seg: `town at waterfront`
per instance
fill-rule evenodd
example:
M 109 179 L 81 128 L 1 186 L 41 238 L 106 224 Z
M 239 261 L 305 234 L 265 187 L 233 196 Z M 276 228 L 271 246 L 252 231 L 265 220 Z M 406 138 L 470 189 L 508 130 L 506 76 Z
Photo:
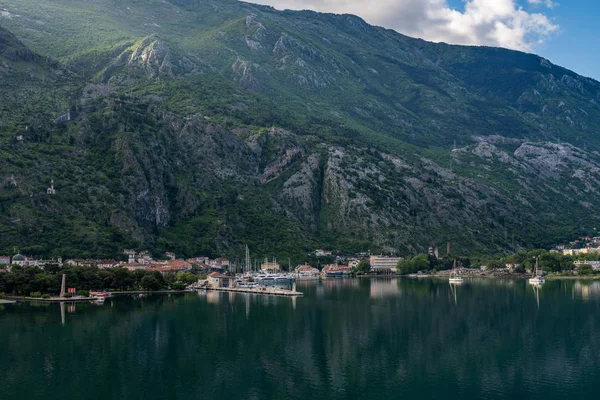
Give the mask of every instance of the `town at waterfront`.
M 246 246 L 246 258 L 231 260 L 225 257 L 212 258 L 204 256 L 181 258 L 171 252 L 156 256 L 147 251 L 124 249 L 121 260 L 109 259 L 46 259 L 17 254 L 10 256 L 0 256 L 0 297 L 5 299 L 28 300 L 60 300 L 104 297 L 107 293 L 156 292 L 168 293 L 175 291 L 208 290 L 212 289 L 241 290 L 271 294 L 296 295 L 295 280 L 302 280 L 372 276 L 449 277 L 456 279 L 471 277 L 506 277 L 525 278 L 538 274 L 541 278 L 592 277 L 600 272 L 600 237 L 582 237 L 567 244 L 556 245 L 550 250 L 521 251 L 511 255 L 501 256 L 465 257 L 453 255 L 449 244 L 442 255 L 437 247 L 431 246 L 428 253 L 405 258 L 396 256 L 362 253 L 347 255 L 331 250 L 317 249 L 307 254 L 307 263 L 296 265 L 279 262 L 275 259 L 252 259 Z

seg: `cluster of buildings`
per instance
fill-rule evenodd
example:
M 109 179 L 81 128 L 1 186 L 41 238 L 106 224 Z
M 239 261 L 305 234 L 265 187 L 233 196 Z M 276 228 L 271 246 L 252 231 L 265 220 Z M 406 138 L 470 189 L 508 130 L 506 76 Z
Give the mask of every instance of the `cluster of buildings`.
M 326 276 L 346 276 L 351 274 L 353 269 L 359 265 L 360 260 L 356 258 L 338 258 L 334 264 L 325 265 L 321 271 L 308 265 L 301 265 L 296 268 L 295 272 L 300 275 L 311 276 L 319 275 Z M 371 256 L 369 260 L 371 271 L 376 273 L 395 272 L 397 269 L 397 263 L 404 260 L 404 258 L 398 257 L 375 256 Z
M 112 259 L 68 259 L 63 262 L 62 258 L 48 260 L 36 259 L 18 254 L 12 257 L 6 256 L 0 256 L 0 270 L 10 270 L 10 265 L 44 267 L 48 265 L 83 267 L 93 267 L 101 269 L 124 268 L 130 271 L 142 270 L 147 271 L 157 271 L 162 273 L 188 271 L 195 267 L 199 268 L 207 272 L 214 272 L 221 273 L 230 269 L 230 261 L 225 258 L 210 259 L 209 257 L 196 257 L 185 259 L 178 259 L 174 253 L 168 252 L 158 260 L 153 258 L 152 254 L 147 251 L 138 252 L 131 249 L 124 249 L 125 261 L 120 261 Z M 336 256 L 331 264 L 325 266 L 320 270 L 307 265 L 300 265 L 294 270 L 297 274 L 309 276 L 329 276 L 350 275 L 354 267 L 358 266 L 361 260 L 355 257 Z M 399 261 L 405 260 L 399 257 L 371 256 L 365 255 L 361 258 L 369 260 L 372 272 L 394 272 Z M 271 261 L 265 260 L 260 266 L 261 271 L 269 273 L 282 273 L 282 266 L 275 260 Z M 333 251 L 318 249 L 313 253 L 319 257 L 333 257 Z
M 169 252 L 165 253 L 165 259 L 156 261 L 148 251 L 137 252 L 128 249 L 123 252 L 127 257 L 127 261 L 119 261 L 112 259 L 68 259 L 63 262 L 62 258 L 48 260 L 31 258 L 18 253 L 12 257 L 6 256 L 0 256 L 0 271 L 10 271 L 11 266 L 34 267 L 38 267 L 43 268 L 49 265 L 63 266 L 88 267 L 95 267 L 100 269 L 123 268 L 133 271 L 137 270 L 152 271 L 157 271 L 163 273 L 189 271 L 195 266 L 207 271 L 221 271 L 229 267 L 230 264 L 228 259 L 224 258 L 211 259 L 207 257 L 198 257 L 187 259 L 177 259 L 175 254 Z
M 0 269 L 4 269 L 10 271 L 10 267 L 14 265 L 16 266 L 31 267 L 43 267 L 49 265 L 63 266 L 62 258 L 52 259 L 37 259 L 30 257 L 25 256 L 19 253 L 12 257 L 8 256 L 0 256 Z
M 228 259 L 224 258 L 211 259 L 208 257 L 197 257 L 186 259 L 178 259 L 174 253 L 169 252 L 165 253 L 165 260 L 155 260 L 148 251 L 143 251 L 139 253 L 133 250 L 126 249 L 123 254 L 127 255 L 128 261 L 118 264 L 117 267 L 122 267 L 131 271 L 141 270 L 148 271 L 157 271 L 162 273 L 190 271 L 194 265 L 206 271 L 217 270 L 221 271 L 229 267 L 230 263 Z
M 595 237 L 585 236 L 571 242 L 567 244 L 560 244 L 556 246 L 550 251 L 556 253 L 562 253 L 563 255 L 567 255 L 574 256 L 582 254 L 600 253 L 600 236 Z

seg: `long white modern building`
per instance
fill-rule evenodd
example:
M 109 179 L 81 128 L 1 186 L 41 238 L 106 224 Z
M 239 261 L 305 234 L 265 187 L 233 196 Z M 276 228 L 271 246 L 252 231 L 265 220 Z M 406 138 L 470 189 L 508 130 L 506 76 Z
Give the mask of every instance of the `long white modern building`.
M 375 256 L 371 256 L 370 261 L 371 269 L 376 270 L 389 270 L 396 271 L 396 268 L 399 261 L 404 261 L 404 259 L 400 257 L 393 257 Z

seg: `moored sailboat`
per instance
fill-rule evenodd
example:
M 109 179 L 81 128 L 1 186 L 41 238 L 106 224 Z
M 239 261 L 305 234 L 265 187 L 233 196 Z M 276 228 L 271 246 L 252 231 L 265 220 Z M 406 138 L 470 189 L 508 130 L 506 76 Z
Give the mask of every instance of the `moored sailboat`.
M 463 278 L 458 275 L 456 268 L 456 260 L 454 260 L 453 268 L 450 276 L 449 281 L 452 284 L 461 284 L 464 282 Z
M 543 276 L 543 271 L 540 271 L 538 261 L 539 263 L 539 258 L 540 257 L 536 258 L 536 262 L 534 268 L 532 278 L 529 279 L 529 284 L 536 285 L 541 285 L 545 283 L 545 280 Z

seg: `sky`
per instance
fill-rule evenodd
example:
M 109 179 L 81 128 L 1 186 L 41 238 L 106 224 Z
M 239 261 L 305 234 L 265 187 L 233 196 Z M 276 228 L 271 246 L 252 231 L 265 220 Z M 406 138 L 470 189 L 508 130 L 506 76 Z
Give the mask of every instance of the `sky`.
M 538 54 L 557 64 L 573 70 L 582 75 L 600 80 L 600 0 L 249 0 L 258 3 L 270 5 L 278 9 L 309 9 L 322 12 L 347 13 L 358 15 L 371 24 L 393 29 L 407 35 L 433 41 L 453 44 L 498 46 Z

